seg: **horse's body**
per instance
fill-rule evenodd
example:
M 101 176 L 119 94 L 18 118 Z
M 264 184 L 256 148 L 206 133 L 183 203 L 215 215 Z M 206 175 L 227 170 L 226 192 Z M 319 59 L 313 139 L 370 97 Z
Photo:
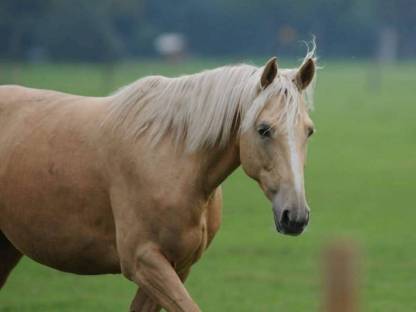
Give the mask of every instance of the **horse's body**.
M 114 224 L 109 197 L 105 190 L 106 186 L 105 172 L 98 170 L 104 161 L 94 143 L 100 105 L 98 100 L 12 86 L 0 87 L 0 160 L 0 228 L 17 249 L 39 262 L 57 269 L 78 273 L 102 273 L 119 271 L 118 259 L 114 231 Z
M 122 273 L 145 290 L 138 292 L 131 306 L 131 311 L 158 311 L 161 305 L 170 311 L 199 311 L 182 284 L 191 266 L 208 246 L 220 226 L 222 202 L 220 184 L 240 163 L 245 155 L 240 147 L 239 132 L 230 128 L 225 144 L 219 144 L 220 137 L 187 153 L 187 134 L 175 132 L 175 121 L 167 122 L 162 134 L 158 136 L 156 118 L 149 119 L 131 135 L 121 126 L 114 126 L 110 118 L 118 108 L 114 103 L 126 97 L 132 98 L 131 90 L 122 90 L 116 95 L 100 98 L 84 97 L 55 92 L 3 85 L 0 89 L 0 260 L 0 288 L 4 283 L 8 274 L 23 254 L 43 264 L 64 271 L 82 274 Z M 128 125 L 131 114 L 146 114 L 147 105 L 141 110 L 120 115 Z M 268 197 L 275 189 L 267 186 L 267 180 L 258 179 Z M 152 87 L 135 86 L 134 93 L 157 87 L 152 81 Z M 247 165 L 246 171 L 254 178 L 253 168 Z M 157 144 L 149 144 L 155 134 L 158 138 Z M 228 124 L 235 128 L 238 117 Z M 192 130 L 191 125 L 183 131 Z
M 3 161 L 0 165 L 1 228 L 16 248 L 40 263 L 65 271 L 82 274 L 120 273 L 120 264 L 116 246 L 115 224 L 110 199 L 112 193 L 108 191 L 113 188 L 116 197 L 118 185 L 118 179 L 125 179 L 124 174 L 133 175 L 134 184 L 129 183 L 133 196 L 141 201 L 166 201 L 172 204 L 182 200 L 181 206 L 192 205 L 197 212 L 193 215 L 188 213 L 179 216 L 180 211 L 166 209 L 157 215 L 158 220 L 163 215 L 167 221 L 181 228 L 178 221 L 183 220 L 195 225 L 198 238 L 191 248 L 193 252 L 204 249 L 208 240 L 206 228 L 213 230 L 218 222 L 220 205 L 216 199 L 220 194 L 220 189 L 207 197 L 197 194 L 196 178 L 186 176 L 186 171 L 193 175 L 192 160 L 182 155 L 175 160 L 175 152 L 163 145 L 164 155 L 156 155 L 148 149 L 146 144 L 138 144 L 138 148 L 128 156 L 124 155 L 127 168 L 114 168 L 110 165 L 117 156 L 101 127 L 106 99 L 76 96 L 50 91 L 44 91 L 14 86 L 0 87 L 0 140 L 1 146 L 0 157 Z M 172 180 L 157 177 L 160 170 L 176 178 Z M 176 165 L 162 168 L 167 159 L 173 160 Z M 180 241 L 177 236 L 165 238 L 174 241 Z M 147 224 L 153 216 L 144 215 Z M 120 141 L 117 149 L 123 148 Z M 147 188 L 154 189 L 150 193 Z

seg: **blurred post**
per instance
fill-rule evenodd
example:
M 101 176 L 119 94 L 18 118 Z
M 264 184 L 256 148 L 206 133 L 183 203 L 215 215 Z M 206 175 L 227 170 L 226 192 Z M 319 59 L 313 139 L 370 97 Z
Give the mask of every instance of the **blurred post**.
M 21 66 L 19 63 L 15 62 L 13 62 L 11 66 L 10 71 L 9 82 L 7 83 L 14 84 L 22 84 L 24 83 L 21 78 Z
M 378 54 L 378 59 L 382 64 L 391 63 L 395 62 L 397 58 L 398 52 L 398 31 L 393 27 L 384 26 L 380 31 L 380 34 Z
M 381 89 L 381 85 L 383 76 L 383 68 L 389 64 L 393 64 L 397 60 L 398 50 L 398 32 L 396 28 L 391 26 L 385 26 L 380 29 L 379 36 L 379 42 L 375 57 L 374 64 L 370 65 L 368 79 L 369 83 L 368 83 L 370 90 L 377 92 Z
M 110 61 L 101 65 L 102 69 L 102 85 L 101 90 L 102 94 L 107 94 L 113 90 L 115 83 L 115 68 L 116 66 L 115 61 Z
M 338 241 L 329 245 L 324 252 L 324 263 L 325 293 L 324 312 L 358 312 L 358 253 L 353 243 L 346 241 Z

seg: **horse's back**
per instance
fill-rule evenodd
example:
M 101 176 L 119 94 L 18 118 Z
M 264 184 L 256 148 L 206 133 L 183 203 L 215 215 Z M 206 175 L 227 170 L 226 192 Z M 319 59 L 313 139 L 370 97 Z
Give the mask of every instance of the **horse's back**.
M 10 105 L 19 106 L 33 102 L 38 102 L 44 99 L 52 97 L 63 96 L 71 96 L 68 94 L 51 90 L 47 90 L 31 88 L 17 85 L 0 85 L 0 106 L 4 109 L 10 106 Z
M 18 125 L 27 120 L 28 116 L 38 113 L 41 114 L 42 110 L 48 106 L 53 102 L 71 96 L 71 95 L 54 91 L 29 88 L 16 85 L 2 85 L 0 88 L 0 136 L 5 134 L 4 132 L 6 128 L 12 125 Z
M 41 130 L 45 138 L 56 130 L 57 124 L 61 124 L 60 116 L 59 110 L 53 109 L 70 97 L 70 95 L 54 91 L 29 88 L 15 85 L 4 85 L 0 87 L 0 161 L 0 181 L 4 173 L 1 169 L 6 167 L 6 162 L 18 146 L 24 143 L 30 145 L 35 140 L 30 138 L 35 136 L 37 130 Z M 41 147 L 41 142 L 37 142 L 37 147 Z

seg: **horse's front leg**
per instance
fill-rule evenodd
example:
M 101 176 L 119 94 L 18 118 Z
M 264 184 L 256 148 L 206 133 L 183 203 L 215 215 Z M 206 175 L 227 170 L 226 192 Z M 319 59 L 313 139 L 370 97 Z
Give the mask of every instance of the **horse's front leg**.
M 130 306 L 130 312 L 159 312 L 161 309 L 160 305 L 156 303 L 151 298 L 142 288 L 138 289 L 134 298 Z M 178 272 L 178 275 L 182 281 L 183 282 L 184 282 L 190 270 L 189 268 Z
M 144 292 L 139 291 L 134 300 L 131 308 L 138 309 L 149 309 L 144 311 L 159 311 L 156 302 L 165 309 L 170 312 L 199 312 L 200 310 L 196 304 L 192 299 L 183 284 L 181 279 L 164 255 L 154 246 L 147 246 L 139 248 L 132 268 L 128 269 L 124 268 L 123 270 L 127 277 L 135 282 L 142 288 Z M 132 310 L 135 311 L 142 311 L 140 310 Z
M 140 288 L 141 289 L 138 289 L 134 298 L 130 306 L 130 312 L 159 312 L 161 309 L 160 305 L 159 305 L 150 297 L 146 294 L 144 290 Z

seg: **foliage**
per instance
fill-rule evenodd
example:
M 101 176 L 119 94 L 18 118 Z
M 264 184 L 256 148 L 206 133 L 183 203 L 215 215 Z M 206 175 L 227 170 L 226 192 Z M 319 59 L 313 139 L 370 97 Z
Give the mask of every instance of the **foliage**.
M 377 47 L 381 28 L 386 27 L 394 27 L 399 33 L 399 51 L 401 56 L 411 56 L 416 54 L 416 44 L 413 37 L 416 30 L 414 20 L 416 12 L 416 2 L 411 0 L 317 0 L 313 1 L 299 0 L 210 0 L 193 1 L 189 0 L 166 1 L 162 0 L 18 0 L 1 0 L 0 5 L 0 34 L 2 41 L 0 48 L 0 57 L 12 59 L 26 59 L 37 58 L 39 53 L 53 60 L 114 61 L 122 57 L 150 56 L 154 54 L 153 39 L 162 32 L 181 32 L 189 39 L 189 53 L 203 56 L 214 55 L 290 55 L 299 47 L 299 40 L 310 39 L 312 34 L 317 36 L 321 55 L 336 57 L 369 57 L 374 55 Z M 284 29 L 292 31 L 288 41 L 281 38 Z

